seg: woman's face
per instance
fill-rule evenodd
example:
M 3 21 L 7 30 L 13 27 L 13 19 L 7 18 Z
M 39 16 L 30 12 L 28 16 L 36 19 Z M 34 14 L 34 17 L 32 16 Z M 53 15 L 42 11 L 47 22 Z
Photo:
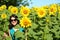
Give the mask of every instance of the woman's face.
M 11 17 L 11 24 L 15 26 L 17 24 L 17 20 L 13 17 Z

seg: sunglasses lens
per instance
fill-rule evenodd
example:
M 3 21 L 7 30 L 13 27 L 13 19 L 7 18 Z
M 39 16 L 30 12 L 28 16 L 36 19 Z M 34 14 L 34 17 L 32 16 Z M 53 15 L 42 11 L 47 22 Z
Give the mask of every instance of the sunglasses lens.
M 12 20 L 10 21 L 16 21 L 16 19 Z
M 16 21 L 16 20 L 17 19 L 13 20 Z

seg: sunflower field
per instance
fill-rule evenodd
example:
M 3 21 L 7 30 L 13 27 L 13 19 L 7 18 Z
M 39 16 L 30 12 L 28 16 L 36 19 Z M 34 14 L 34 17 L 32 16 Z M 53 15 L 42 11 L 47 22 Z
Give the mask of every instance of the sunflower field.
M 5 40 L 10 40 L 12 39 L 8 36 L 7 38 L 3 38 L 4 31 L 5 32 L 9 33 L 8 32 L 9 29 L 8 28 L 9 23 L 9 19 L 12 14 L 16 14 L 18 17 L 19 22 L 20 21 L 19 25 L 16 25 L 17 28 L 22 27 L 27 30 L 24 31 L 26 32 L 22 32 L 18 31 L 14 33 L 16 34 L 14 34 L 16 38 L 18 38 L 20 40 L 60 40 L 60 4 L 50 4 L 52 5 L 47 5 L 39 7 L 34 7 L 30 8 L 26 6 L 21 6 L 17 7 L 13 6 L 12 5 L 7 8 L 6 5 L 4 5 L 0 6 L 0 40 L 4 39 Z

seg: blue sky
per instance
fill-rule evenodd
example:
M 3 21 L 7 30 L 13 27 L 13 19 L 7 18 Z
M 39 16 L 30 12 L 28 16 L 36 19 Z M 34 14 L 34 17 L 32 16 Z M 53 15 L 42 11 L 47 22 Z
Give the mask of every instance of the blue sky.
M 32 5 L 31 3 L 29 7 L 38 6 L 39 7 L 45 5 L 47 5 L 55 3 L 60 3 L 60 0 L 30 0 L 32 1 Z

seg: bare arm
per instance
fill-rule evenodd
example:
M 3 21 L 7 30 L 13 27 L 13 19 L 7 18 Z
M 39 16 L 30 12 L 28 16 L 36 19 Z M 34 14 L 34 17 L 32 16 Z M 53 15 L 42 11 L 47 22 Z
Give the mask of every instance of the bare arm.
M 10 33 L 10 30 L 8 30 L 9 36 L 11 39 L 12 40 Z

